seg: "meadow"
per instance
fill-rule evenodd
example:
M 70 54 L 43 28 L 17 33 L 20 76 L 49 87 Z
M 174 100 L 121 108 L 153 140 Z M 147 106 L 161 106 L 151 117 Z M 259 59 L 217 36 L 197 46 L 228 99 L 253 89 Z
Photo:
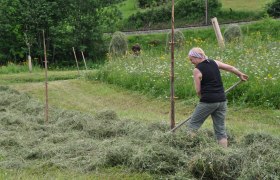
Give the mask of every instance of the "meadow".
M 258 0 L 260 1 L 252 0 L 245 1 L 239 0 L 220 0 L 221 4 L 222 2 L 222 7 L 223 9 L 227 9 L 231 8 L 232 10 L 241 11 L 259 11 L 263 10 L 268 3 L 272 2 L 272 0 Z
M 279 84 L 280 76 L 279 69 L 280 65 L 279 56 L 280 49 L 279 42 L 279 34 L 274 34 L 271 30 L 271 34 L 263 33 L 256 31 L 251 27 L 256 27 L 260 24 L 254 24 L 242 28 L 248 30 L 243 38 L 242 42 L 227 43 L 225 49 L 219 47 L 215 39 L 207 37 L 206 39 L 199 37 L 191 37 L 187 36 L 184 46 L 177 49 L 175 53 L 175 97 L 189 101 L 196 97 L 193 87 L 192 71 L 193 67 L 187 57 L 188 50 L 194 47 L 201 47 L 206 53 L 209 58 L 215 59 L 232 65 L 249 75 L 249 81 L 243 84 L 235 91 L 229 94 L 228 98 L 231 103 L 236 103 L 240 105 L 253 106 L 259 106 L 280 109 L 280 104 Z M 126 56 L 118 58 L 109 58 L 105 66 L 96 73 L 91 78 L 118 85 L 122 87 L 147 93 L 156 97 L 167 98 L 169 94 L 170 54 L 163 45 L 154 48 L 152 44 L 146 52 L 147 44 L 145 44 L 142 53 L 138 58 L 131 54 L 127 54 Z M 229 87 L 239 79 L 233 74 L 223 72 L 222 76 L 225 88 Z M 276 30 L 280 23 L 276 20 L 264 20 L 265 27 L 268 23 L 274 23 Z M 202 34 L 208 34 L 201 31 L 199 32 Z M 138 35 L 135 39 L 141 39 Z M 159 40 L 159 42 L 164 42 L 164 40 Z M 267 28 L 273 29 L 271 26 Z M 214 32 L 212 31 L 212 38 Z
M 235 11 L 262 11 L 266 5 L 266 4 L 271 2 L 273 0 L 258 0 L 260 1 L 252 0 L 247 0 L 246 2 L 241 0 L 220 0 L 220 1 L 222 4 L 222 8 L 223 10 L 227 10 L 231 9 Z M 140 10 L 141 9 L 137 7 L 137 1 L 135 0 L 125 0 L 125 1 L 119 4 L 119 8 L 121 11 L 123 15 L 124 19 L 126 19 L 127 18 L 138 10 Z
M 0 178 L 6 179 L 117 179 L 199 179 L 203 177 L 208 179 L 237 177 L 244 179 L 261 177 L 279 178 L 279 120 L 280 114 L 279 110 L 248 108 L 230 105 L 227 120 L 229 139 L 229 149 L 223 149 L 216 144 L 211 127 L 211 121 L 206 122 L 196 137 L 192 138 L 186 134 L 186 130 L 183 126 L 174 134 L 168 133 L 169 129 L 168 114 L 169 105 L 168 100 L 155 99 L 136 92 L 129 91 L 116 86 L 104 84 L 97 81 L 88 81 L 82 77 L 77 79 L 49 82 L 49 95 L 50 111 L 48 124 L 44 118 L 44 86 L 42 82 L 18 83 L 13 83 L 6 87 L 0 86 L 0 93 L 1 97 L 0 104 L 0 128 L 3 135 L 0 139 L 1 147 L 0 152 Z M 176 118 L 178 122 L 192 112 L 194 104 L 178 100 L 176 104 Z M 223 171 L 216 171 L 222 167 Z
M 16 67 L 2 67 L 0 82 L 7 86 L 0 86 L 0 129 L 3 135 L 0 139 L 0 179 L 218 179 L 279 179 L 280 175 L 279 128 L 280 113 L 279 108 L 279 35 L 275 30 L 279 25 L 279 21 L 267 20 L 258 24 L 243 27 L 244 35 L 242 43 L 227 44 L 225 49 L 219 49 L 210 29 L 186 32 L 195 36 L 186 38 L 185 46 L 175 51 L 175 94 L 178 98 L 176 102 L 176 122 L 180 122 L 191 114 L 198 100 L 194 92 L 192 74 L 193 67 L 186 57 L 189 49 L 194 46 L 200 46 L 205 50 L 208 56 L 233 65 L 247 73 L 250 77 L 248 81 L 241 84 L 228 95 L 229 107 L 227 119 L 227 128 L 229 136 L 229 149 L 224 149 L 218 146 L 215 140 L 210 119 L 204 124 L 201 130 L 195 138 L 188 136 L 184 126 L 174 134 L 169 133 L 169 77 L 170 55 L 165 49 L 165 35 L 157 35 L 140 40 L 141 36 L 131 37 L 130 42 L 141 41 L 146 43 L 140 56 L 136 57 L 131 54 L 115 59 L 109 56 L 105 64 L 97 69 L 82 72 L 78 75 L 77 71 L 49 71 L 49 94 L 50 112 L 49 123 L 44 122 L 44 69 L 38 69 L 30 74 L 26 68 Z M 225 89 L 239 80 L 234 75 L 222 73 Z M 259 31 L 258 26 L 263 27 L 267 24 L 271 25 L 263 31 Z M 161 43 L 157 45 L 148 42 L 153 41 L 158 38 Z M 15 73 L 8 73 L 10 68 Z

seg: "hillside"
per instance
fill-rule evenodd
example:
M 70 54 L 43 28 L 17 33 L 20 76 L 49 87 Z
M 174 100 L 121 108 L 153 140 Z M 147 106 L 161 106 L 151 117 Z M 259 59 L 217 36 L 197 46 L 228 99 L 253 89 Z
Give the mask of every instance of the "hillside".
M 178 27 L 194 26 L 201 25 L 210 24 L 210 19 L 213 17 L 217 17 L 221 23 L 225 23 L 247 21 L 258 20 L 263 17 L 264 12 L 266 12 L 266 5 L 273 0 L 265 0 L 257 1 L 251 0 L 246 2 L 241 0 L 235 1 L 222 0 L 208 3 L 207 19 L 207 23 L 206 21 L 205 8 L 201 9 L 198 11 L 193 11 L 191 6 L 199 6 L 197 7 L 205 6 L 205 4 L 186 5 L 180 1 L 175 1 L 175 26 Z M 158 29 L 163 29 L 171 27 L 170 21 L 171 17 L 169 17 L 171 14 L 171 7 L 170 3 L 156 4 L 157 3 L 147 4 L 148 7 L 142 7 L 140 8 L 137 0 L 126 0 L 117 6 L 121 12 L 123 16 L 123 20 L 119 25 L 119 29 L 127 31 L 135 30 Z M 218 2 L 222 3 L 220 8 Z M 181 3 L 180 6 L 176 4 Z M 151 1 L 146 1 L 148 3 Z M 140 1 L 143 3 L 144 1 Z M 181 6 L 185 6 L 181 8 Z
M 235 11 L 259 11 L 263 10 L 263 9 L 267 3 L 272 2 L 272 0 L 258 0 L 260 1 L 252 0 L 246 0 L 248 1 L 240 0 L 233 0 L 235 1 L 229 0 L 220 0 L 220 1 L 222 4 L 222 8 L 225 10 L 231 9 Z M 119 8 L 122 13 L 124 18 L 126 19 L 131 15 L 136 12 L 136 11 L 141 10 L 138 6 L 137 4 L 137 0 L 126 0 L 119 4 Z

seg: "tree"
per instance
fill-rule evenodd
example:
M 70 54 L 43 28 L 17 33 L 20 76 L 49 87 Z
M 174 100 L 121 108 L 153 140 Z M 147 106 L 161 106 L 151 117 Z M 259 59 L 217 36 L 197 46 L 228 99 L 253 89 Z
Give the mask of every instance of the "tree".
M 45 30 L 46 41 L 48 56 L 53 58 L 48 58 L 51 63 L 57 62 L 56 59 L 69 61 L 72 58 L 71 47 L 75 46 L 82 50 L 86 50 L 89 59 L 98 56 L 103 56 L 105 52 L 103 37 L 104 27 L 106 27 L 106 23 L 112 23 L 109 25 L 113 28 L 112 22 L 120 19 L 120 14 L 112 4 L 119 2 L 120 0 L 41 0 L 1 0 L 0 3 L 0 63 L 4 63 L 10 60 L 17 62 L 24 60 L 24 55 L 28 53 L 28 49 L 26 45 L 26 39 L 32 48 L 31 53 L 43 61 L 42 34 L 42 30 Z
M 279 18 L 280 16 L 280 0 L 274 0 L 274 1 L 268 4 L 267 7 L 267 13 L 271 16 L 277 18 Z

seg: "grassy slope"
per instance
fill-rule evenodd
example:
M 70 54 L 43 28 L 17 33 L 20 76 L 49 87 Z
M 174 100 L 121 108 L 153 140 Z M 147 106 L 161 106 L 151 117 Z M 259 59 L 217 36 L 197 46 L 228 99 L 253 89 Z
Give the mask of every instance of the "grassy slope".
M 228 9 L 230 8 L 234 10 L 249 11 L 258 11 L 263 9 L 267 3 L 271 2 L 273 0 L 245 0 L 247 1 L 241 0 L 220 0 L 221 4 L 222 2 L 223 9 Z
M 220 1 L 222 4 L 222 8 L 225 9 L 225 10 L 230 8 L 234 10 L 249 11 L 258 11 L 263 9 L 267 3 L 271 2 L 273 0 L 246 0 L 248 1 L 240 0 L 220 0 Z M 137 7 L 137 0 L 125 0 L 124 3 L 123 1 L 119 7 L 119 8 L 123 14 L 123 18 L 127 18 L 138 10 L 140 9 L 138 8 Z
M 127 18 L 131 15 L 138 10 L 137 5 L 137 0 L 125 0 L 125 1 L 119 4 L 119 8 L 122 13 L 124 18 L 126 19 Z

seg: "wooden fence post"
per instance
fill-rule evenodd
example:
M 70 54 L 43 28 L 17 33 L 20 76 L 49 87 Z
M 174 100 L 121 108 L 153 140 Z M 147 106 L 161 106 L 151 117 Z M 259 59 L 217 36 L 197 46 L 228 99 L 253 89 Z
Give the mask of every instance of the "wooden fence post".
M 30 54 L 28 56 L 28 63 L 29 71 L 31 74 L 32 70 L 32 62 Z
M 47 56 L 46 49 L 45 38 L 44 29 L 43 32 L 43 39 L 44 51 L 44 55 L 45 71 L 45 98 L 46 102 L 45 109 L 45 121 L 47 124 L 48 120 L 48 76 L 47 72 L 48 68 L 47 63 Z
M 215 17 L 211 19 L 212 23 L 216 36 L 216 37 L 218 41 L 218 43 L 221 48 L 225 48 L 225 46 L 222 34 L 221 33 L 219 25 L 216 17 Z
M 87 67 L 87 66 L 84 55 L 83 51 L 81 51 L 82 56 L 86 70 L 88 70 Z
M 76 65 L 78 70 L 78 74 L 80 75 L 79 67 L 76 55 L 75 50 L 75 49 L 76 48 L 72 47 L 74 55 L 75 61 L 76 61 Z

